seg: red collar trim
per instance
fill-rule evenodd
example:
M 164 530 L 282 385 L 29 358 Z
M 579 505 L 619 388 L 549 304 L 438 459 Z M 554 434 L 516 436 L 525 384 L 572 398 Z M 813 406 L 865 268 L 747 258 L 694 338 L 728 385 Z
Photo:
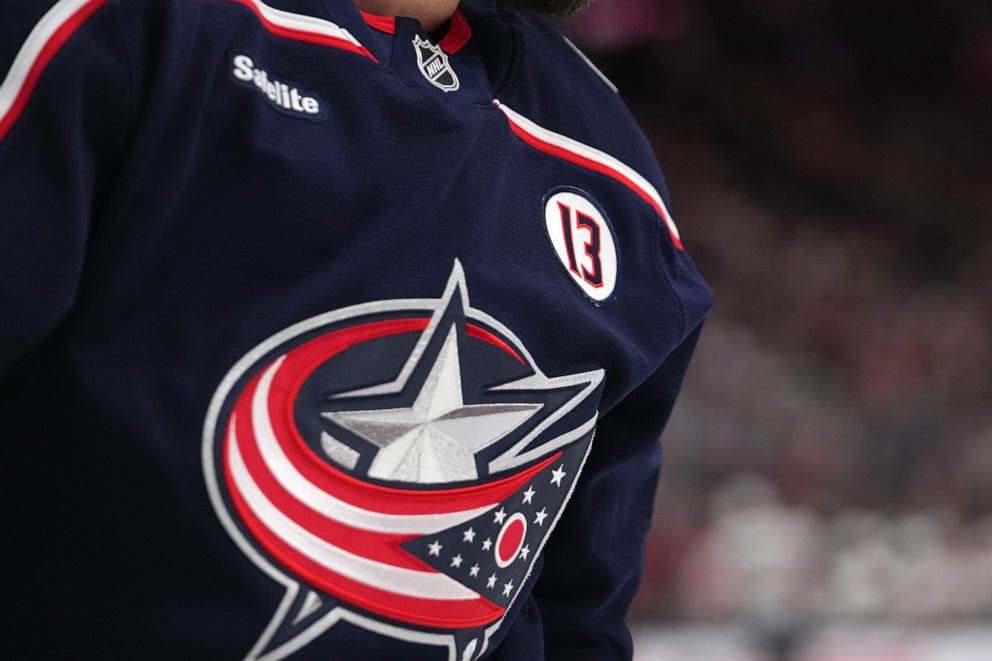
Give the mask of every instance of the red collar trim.
M 472 32 L 468 22 L 464 14 L 459 7 L 455 11 L 450 20 L 450 26 L 448 31 L 444 37 L 439 41 L 438 46 L 448 54 L 454 54 L 467 44 L 471 37 Z
M 438 46 L 448 54 L 454 54 L 466 45 L 472 36 L 471 27 L 459 6 L 451 16 L 449 29 L 443 38 L 438 42 Z M 395 18 L 376 15 L 362 11 L 359 13 L 370 27 L 390 35 L 394 35 L 396 31 Z
M 371 27 L 387 34 L 395 35 L 395 18 L 371 14 L 360 10 L 360 14 L 367 24 Z

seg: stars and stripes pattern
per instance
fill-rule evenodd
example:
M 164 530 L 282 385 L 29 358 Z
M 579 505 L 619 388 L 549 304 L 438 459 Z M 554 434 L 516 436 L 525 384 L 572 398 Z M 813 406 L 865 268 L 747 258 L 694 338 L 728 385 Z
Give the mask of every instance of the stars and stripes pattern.
M 423 536 L 402 544 L 406 549 L 437 570 L 504 608 L 508 608 L 526 581 L 532 562 L 543 546 L 565 504 L 581 465 L 590 438 L 585 438 L 576 445 L 544 462 L 541 469 L 516 491 L 503 499 L 494 507 L 484 513 L 432 535 Z

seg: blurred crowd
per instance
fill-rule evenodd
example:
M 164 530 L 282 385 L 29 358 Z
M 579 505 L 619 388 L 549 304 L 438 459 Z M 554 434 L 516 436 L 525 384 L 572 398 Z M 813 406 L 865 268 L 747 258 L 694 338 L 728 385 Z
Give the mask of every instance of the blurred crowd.
M 925 3 L 823 0 L 597 0 L 588 11 L 565 28 L 617 84 L 657 151 L 672 192 L 672 208 L 690 251 L 718 298 L 664 441 L 665 465 L 636 617 L 667 620 L 748 621 L 764 627 L 802 627 L 814 620 L 845 618 L 934 622 L 992 619 L 992 156 L 992 2 L 974 0 Z

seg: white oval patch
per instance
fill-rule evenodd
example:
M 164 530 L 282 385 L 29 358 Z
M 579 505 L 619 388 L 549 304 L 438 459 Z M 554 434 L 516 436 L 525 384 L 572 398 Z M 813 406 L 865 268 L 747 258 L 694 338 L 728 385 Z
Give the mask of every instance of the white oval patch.
M 613 293 L 617 282 L 618 258 L 614 238 L 610 227 L 603 214 L 592 200 L 576 189 L 559 189 L 547 199 L 545 207 L 546 228 L 552 245 L 559 260 L 574 282 L 591 298 L 597 302 L 606 301 Z

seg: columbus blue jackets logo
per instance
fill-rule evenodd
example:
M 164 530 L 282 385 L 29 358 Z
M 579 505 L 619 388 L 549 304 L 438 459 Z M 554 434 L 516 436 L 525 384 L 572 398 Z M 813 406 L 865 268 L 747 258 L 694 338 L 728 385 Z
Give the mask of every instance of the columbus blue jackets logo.
M 234 366 L 222 382 L 210 406 L 204 431 L 203 459 L 206 482 L 219 519 L 243 553 L 263 572 L 287 590 L 271 621 L 247 655 L 251 659 L 282 659 L 312 643 L 335 626 L 359 627 L 371 640 L 379 635 L 403 644 L 433 646 L 440 658 L 461 661 L 481 658 L 528 580 L 531 570 L 575 485 L 592 442 L 603 371 L 578 367 L 564 374 L 546 375 L 511 329 L 471 304 L 464 274 L 457 260 L 440 296 L 370 302 L 326 313 L 296 324 L 263 342 Z

